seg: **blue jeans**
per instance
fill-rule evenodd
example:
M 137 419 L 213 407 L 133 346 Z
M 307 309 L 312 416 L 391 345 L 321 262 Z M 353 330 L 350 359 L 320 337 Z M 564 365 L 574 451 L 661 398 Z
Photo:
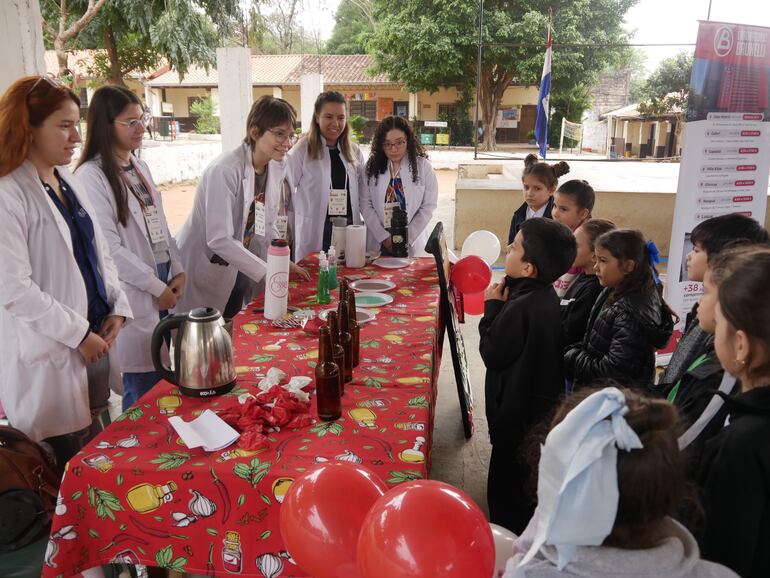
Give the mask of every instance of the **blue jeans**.
M 150 390 L 161 378 L 160 374 L 156 370 L 151 372 L 133 373 L 122 373 L 123 389 L 122 408 L 123 412 L 136 402 L 139 398 Z M 170 266 L 170 261 L 156 266 L 158 278 L 164 282 L 168 282 Z M 164 310 L 159 312 L 159 319 L 163 318 L 169 313 Z

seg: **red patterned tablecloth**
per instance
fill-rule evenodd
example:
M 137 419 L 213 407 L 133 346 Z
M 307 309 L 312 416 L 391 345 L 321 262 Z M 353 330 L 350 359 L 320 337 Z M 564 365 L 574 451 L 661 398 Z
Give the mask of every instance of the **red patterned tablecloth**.
M 293 479 L 323 460 L 351 460 L 371 469 L 390 485 L 428 476 L 436 382 L 441 352 L 438 317 L 439 289 L 433 259 L 418 259 L 407 269 L 387 270 L 371 266 L 348 273 L 393 280 L 395 302 L 376 310 L 376 319 L 361 328 L 360 364 L 343 397 L 343 416 L 335 422 L 317 421 L 309 427 L 270 434 L 268 447 L 252 453 L 232 447 L 214 454 L 184 446 L 166 418 L 176 414 L 188 422 L 206 408 L 220 410 L 237 404 L 237 395 L 255 390 L 257 383 L 270 367 L 278 367 L 290 375 L 312 375 L 317 355 L 317 336 L 274 328 L 255 311 L 257 301 L 235 318 L 234 343 L 239 385 L 229 395 L 203 400 L 179 395 L 177 388 L 163 380 L 69 462 L 62 486 L 44 567 L 44 578 L 66 578 L 90 567 L 121 560 L 211 576 L 282 577 L 306 576 L 287 552 L 279 531 L 279 505 Z M 314 304 L 315 283 L 292 283 L 291 304 L 304 308 L 325 308 Z

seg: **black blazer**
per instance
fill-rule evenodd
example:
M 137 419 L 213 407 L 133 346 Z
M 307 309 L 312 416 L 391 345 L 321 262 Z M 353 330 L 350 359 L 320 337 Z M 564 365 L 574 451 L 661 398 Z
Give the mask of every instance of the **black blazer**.
M 564 380 L 562 366 L 558 361 L 563 353 L 559 299 L 551 285 L 530 279 L 509 280 L 509 301 L 486 300 L 484 316 L 479 324 L 481 356 L 487 369 L 485 383 L 486 411 L 492 443 L 518 446 L 532 427 L 554 409 L 564 391 Z
M 513 214 L 509 231 L 508 244 L 512 243 L 522 223 L 526 220 L 527 208 L 527 204 L 523 203 Z M 552 218 L 552 211 L 554 200 L 552 195 L 547 202 L 543 218 Z
M 566 292 L 561 302 L 561 315 L 565 346 L 578 345 L 582 342 L 593 306 L 602 290 L 601 286 L 596 275 L 591 275 L 581 272 Z

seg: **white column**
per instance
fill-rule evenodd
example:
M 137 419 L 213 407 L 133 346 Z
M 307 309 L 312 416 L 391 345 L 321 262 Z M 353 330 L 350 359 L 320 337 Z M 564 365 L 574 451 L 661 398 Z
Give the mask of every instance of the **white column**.
M 409 93 L 408 108 L 408 120 L 412 121 L 411 120 L 417 117 L 418 113 L 418 97 L 417 93 Z
M 283 92 L 282 87 L 278 86 L 274 87 L 273 88 L 273 97 L 276 98 L 283 98 Z
M 222 137 L 222 147 L 224 151 L 236 148 L 242 141 L 246 133 L 246 124 L 252 101 L 251 60 L 250 49 L 243 47 L 217 48 L 217 67 L 219 79 L 218 85 L 220 121 Z
M 318 73 L 306 73 L 301 76 L 300 81 L 300 115 L 302 132 L 307 133 L 311 124 L 314 111 L 315 102 L 319 94 L 324 91 L 323 75 Z
M 42 25 L 42 19 L 38 0 L 3 0 L 0 4 L 0 53 L 2 57 L 3 63 L 0 67 L 0 95 L 4 92 L 12 83 L 20 77 L 28 75 L 37 75 L 45 73 L 44 49 Z

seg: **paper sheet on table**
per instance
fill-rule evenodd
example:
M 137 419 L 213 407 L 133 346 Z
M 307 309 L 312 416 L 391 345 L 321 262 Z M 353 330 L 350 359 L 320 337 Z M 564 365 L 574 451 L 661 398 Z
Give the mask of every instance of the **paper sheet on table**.
M 214 452 L 225 448 L 237 440 L 240 434 L 224 421 L 215 413 L 210 410 L 205 410 L 200 416 L 189 422 L 184 422 L 180 416 L 169 417 L 169 421 L 188 448 L 202 447 L 206 452 Z

